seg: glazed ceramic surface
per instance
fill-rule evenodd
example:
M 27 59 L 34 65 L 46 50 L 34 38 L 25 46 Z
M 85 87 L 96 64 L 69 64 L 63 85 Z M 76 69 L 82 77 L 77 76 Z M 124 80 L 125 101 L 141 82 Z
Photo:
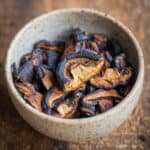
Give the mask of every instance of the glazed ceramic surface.
M 77 142 L 94 139 L 100 137 L 104 136 L 108 134 L 118 127 L 122 123 L 126 120 L 130 113 L 132 112 L 138 101 L 142 90 L 144 71 L 144 64 L 142 51 L 137 41 L 133 35 L 124 25 L 113 18 L 103 13 L 97 11 L 86 9 L 65 9 L 61 10 L 57 10 L 40 16 L 33 20 L 23 27 L 13 40 L 8 51 L 6 59 L 6 64 L 5 68 L 6 78 L 9 93 L 14 104 L 20 115 L 35 129 L 41 133 L 55 139 L 67 141 Z M 101 33 L 105 34 L 109 37 L 112 37 L 119 41 L 126 53 L 130 63 L 134 66 L 136 73 L 137 78 L 133 87 L 131 91 L 122 101 L 122 102 L 115 107 L 104 113 L 93 117 L 82 119 L 62 119 L 47 115 L 43 113 L 39 112 L 26 103 L 24 99 L 20 95 L 17 91 L 14 85 L 12 78 L 10 66 L 14 61 L 18 66 L 21 56 L 31 51 L 35 42 L 42 39 L 53 40 L 65 39 L 68 37 L 70 29 L 78 27 L 88 32 L 95 33 Z

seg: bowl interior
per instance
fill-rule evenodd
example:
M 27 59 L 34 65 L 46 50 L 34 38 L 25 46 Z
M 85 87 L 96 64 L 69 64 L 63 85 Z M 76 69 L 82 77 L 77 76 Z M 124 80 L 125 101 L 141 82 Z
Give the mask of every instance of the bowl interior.
M 127 57 L 129 61 L 135 69 L 136 73 L 137 74 L 139 70 L 139 59 L 137 49 L 134 42 L 125 30 L 122 29 L 124 28 L 113 19 L 106 16 L 106 15 L 88 11 L 81 10 L 79 11 L 57 11 L 43 15 L 35 19 L 31 22 L 24 28 L 18 34 L 13 41 L 9 50 L 7 57 L 6 67 L 7 69 L 7 73 L 9 77 L 9 81 L 13 86 L 11 74 L 11 70 L 10 68 L 11 64 L 15 62 L 18 65 L 21 57 L 26 53 L 32 51 L 33 45 L 33 44 L 39 40 L 45 39 L 50 41 L 57 40 L 64 40 L 68 37 L 69 33 L 69 31 L 73 28 L 79 27 L 81 29 L 91 33 L 101 33 L 105 34 L 109 37 L 115 38 L 121 45 L 127 55 Z

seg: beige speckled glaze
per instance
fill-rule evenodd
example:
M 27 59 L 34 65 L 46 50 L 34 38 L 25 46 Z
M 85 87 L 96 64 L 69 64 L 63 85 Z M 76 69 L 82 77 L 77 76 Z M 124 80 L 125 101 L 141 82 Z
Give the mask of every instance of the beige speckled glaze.
M 144 63 L 142 51 L 137 41 L 131 32 L 122 24 L 113 18 L 103 13 L 97 11 L 86 9 L 65 9 L 61 10 L 57 10 L 40 16 L 35 19 L 29 23 L 16 35 L 11 44 L 7 54 L 6 61 L 5 71 L 8 88 L 9 93 L 14 104 L 19 113 L 30 125 L 41 133 L 50 137 L 56 139 L 67 141 L 78 142 L 92 139 L 104 136 L 108 134 L 118 127 L 122 123 L 126 120 L 129 115 L 133 110 L 139 99 L 142 90 L 144 71 Z M 93 33 L 103 33 L 118 40 L 124 49 L 128 56 L 130 63 L 135 67 L 137 78 L 135 83 L 130 93 L 124 98 L 122 102 L 115 107 L 108 111 L 102 114 L 98 115 L 94 117 L 82 119 L 62 119 L 53 117 L 37 111 L 24 101 L 15 88 L 13 83 L 11 74 L 10 65 L 14 62 L 18 63 L 21 56 L 28 52 L 32 50 L 33 44 L 37 41 L 42 39 L 53 40 L 62 39 L 66 38 L 68 33 L 67 31 L 75 27 L 79 27 L 84 30 Z

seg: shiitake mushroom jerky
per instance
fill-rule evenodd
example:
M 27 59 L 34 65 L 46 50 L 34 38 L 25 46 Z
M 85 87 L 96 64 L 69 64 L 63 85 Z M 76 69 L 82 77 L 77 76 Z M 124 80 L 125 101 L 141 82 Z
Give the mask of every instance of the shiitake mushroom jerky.
M 27 103 L 28 103 L 37 110 L 56 117 L 65 118 L 81 118 L 93 116 L 107 111 L 119 103 L 130 91 L 134 82 L 134 71 L 132 66 L 128 63 L 126 54 L 116 40 L 109 38 L 103 34 L 93 33 L 95 34 L 88 33 L 76 27 L 70 34 L 67 41 L 55 41 L 41 40 L 35 43 L 31 52 L 24 55 L 21 59 L 18 68 L 16 67 L 15 63 L 11 65 L 12 74 L 15 86 Z

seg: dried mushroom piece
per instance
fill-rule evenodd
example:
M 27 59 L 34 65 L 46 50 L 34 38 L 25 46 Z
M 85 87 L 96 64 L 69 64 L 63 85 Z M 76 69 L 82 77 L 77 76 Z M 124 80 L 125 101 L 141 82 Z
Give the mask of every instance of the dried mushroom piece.
M 85 96 L 83 99 L 84 102 L 91 102 L 92 101 L 93 102 L 98 100 L 96 99 L 100 100 L 98 99 L 108 98 L 112 98 L 121 99 L 122 98 L 117 91 L 118 90 L 113 89 L 109 90 L 103 90 L 99 89 L 101 90 L 97 90 L 94 92 Z
M 73 118 L 75 113 L 76 113 L 78 105 L 78 103 L 80 98 L 80 94 L 76 93 L 78 94 L 76 94 L 73 96 L 66 99 L 61 103 L 60 103 L 56 109 L 59 114 L 61 118 Z
M 75 39 L 74 35 L 71 35 L 67 43 L 66 47 L 62 56 L 61 57 L 62 59 L 65 55 L 66 56 L 70 54 L 77 53 L 83 50 L 87 50 L 85 49 L 90 50 L 88 44 L 88 42 L 86 41 L 80 41 L 76 42 Z
M 32 59 L 31 59 L 33 62 L 34 66 L 40 65 L 43 64 L 47 64 L 48 60 L 48 56 L 47 51 L 39 48 L 38 49 L 34 49 L 32 52 Z
M 99 106 L 100 110 L 101 113 L 105 112 L 113 107 L 113 101 L 110 99 L 102 99 L 98 101 Z
M 125 70 L 123 73 L 118 71 L 118 69 L 114 68 L 107 68 L 105 71 L 104 75 L 102 76 L 98 75 L 90 79 L 90 81 L 91 85 L 92 85 L 98 88 L 103 88 L 108 89 L 113 88 L 119 85 L 126 85 L 131 77 L 132 77 L 133 72 L 132 72 L 131 68 L 125 68 L 126 72 Z
M 121 54 L 115 57 L 115 67 L 119 70 L 120 70 L 124 69 L 127 65 L 126 59 L 126 55 L 123 53 L 121 53 Z
M 36 91 L 32 84 L 28 83 L 17 83 L 15 84 L 20 93 L 23 94 L 24 99 L 36 109 L 40 111 L 42 111 L 41 103 L 43 99 L 43 96 L 40 92 Z
M 30 61 L 28 61 L 22 66 L 18 69 L 17 80 L 17 81 L 24 82 L 32 82 L 34 74 L 34 69 L 33 71 L 34 68 L 33 63 L 30 59 Z
M 82 50 L 90 48 L 89 47 L 87 41 L 78 41 L 80 42 L 76 42 L 75 47 L 76 52 L 82 51 Z
M 18 74 L 18 71 L 16 67 L 16 64 L 14 62 L 11 66 L 11 70 L 12 76 L 14 81 L 16 81 L 18 77 L 17 78 Z
M 44 100 L 42 105 L 45 113 L 46 113 L 50 114 L 52 109 L 52 108 L 57 107 L 59 103 L 60 103 L 66 98 L 67 94 L 56 87 L 53 87 L 49 89 L 45 95 Z
M 99 51 L 104 50 L 105 50 L 107 46 L 107 39 L 105 35 L 101 34 L 95 34 L 93 35 L 94 39 L 95 43 L 96 41 L 96 45 L 94 46 L 98 47 L 98 50 L 101 50 Z
M 52 51 L 47 51 L 47 63 L 46 63 L 49 67 L 51 69 L 56 69 L 58 61 L 59 61 L 60 54 L 58 52 Z
M 90 42 L 91 48 L 91 49 L 97 52 L 98 54 L 99 50 L 99 47 L 97 43 L 98 42 L 92 41 Z
M 76 45 L 73 35 L 71 35 L 70 38 L 69 38 L 64 51 L 61 57 L 62 58 L 67 55 L 78 52 L 78 50 L 75 50 L 78 48 L 75 48 L 75 43 Z
M 104 72 L 106 68 L 110 68 L 112 66 L 113 58 L 111 54 L 110 55 L 109 51 L 106 50 L 99 53 L 100 56 L 105 58 L 105 64 L 103 68 L 103 70 Z M 103 73 L 103 72 L 102 71 L 102 73 Z
M 130 86 L 132 85 L 128 85 L 125 89 L 123 95 L 124 97 L 128 95 L 132 87 Z
M 47 91 L 42 82 L 40 82 L 42 81 L 38 79 L 40 78 L 35 75 L 37 77 L 34 77 L 34 78 L 31 84 L 32 84 L 35 89 L 36 90 L 43 94 Z
M 79 29 L 80 28 L 75 28 L 77 29 L 74 29 L 74 37 L 76 42 L 81 41 L 87 40 L 91 39 L 91 35 L 86 32 Z
M 82 106 L 80 108 L 82 114 L 88 116 L 92 116 L 96 115 L 96 108 L 95 110 L 96 101 L 94 101 L 84 102 L 82 99 Z
M 120 54 L 121 52 L 122 54 L 122 49 L 119 43 L 114 39 L 111 39 L 107 40 L 107 48 L 111 53 L 112 56 L 116 56 Z
M 86 92 L 87 94 L 92 93 L 97 89 L 95 87 L 89 84 L 87 84 L 86 88 Z
M 50 50 L 46 51 L 48 50 L 39 49 L 35 49 L 33 52 L 32 60 L 34 65 L 46 64 L 48 65 L 50 69 L 55 69 L 57 65 L 57 63 L 59 59 L 60 53 L 59 53 L 56 51 Z
M 86 83 L 81 84 L 78 88 L 77 91 L 81 92 L 85 92 L 86 88 Z
M 20 67 L 21 66 L 27 62 L 27 61 L 31 60 L 32 56 L 32 54 L 30 53 L 28 53 L 24 55 L 21 57 L 20 63 Z
M 108 50 L 104 50 L 106 51 L 103 51 L 99 53 L 100 55 L 101 56 L 105 58 L 109 63 L 112 63 L 114 58 L 113 57 Z
M 59 64 L 56 71 L 57 78 L 60 84 L 61 88 L 65 91 L 72 91 L 78 88 L 80 85 L 81 84 L 85 82 L 91 77 L 98 73 L 101 69 L 104 63 L 103 57 L 102 59 L 101 57 L 100 61 L 98 55 L 85 51 L 84 53 L 83 50 L 81 54 L 81 52 L 76 54 L 71 54 L 65 57 Z M 97 61 L 96 62 L 97 57 L 99 61 Z
M 107 41 L 107 39 L 105 35 L 103 34 L 94 34 L 93 36 L 95 40 L 102 43 L 102 42 Z
M 45 52 L 40 49 L 35 49 L 32 53 L 32 61 L 34 66 L 35 66 L 39 65 L 43 63 L 43 53 Z
M 82 113 L 88 115 L 86 116 L 91 116 L 95 115 L 96 111 L 96 106 L 99 102 L 101 100 L 106 99 L 110 99 L 115 98 L 113 99 L 118 99 L 120 100 L 122 98 L 118 93 L 116 90 L 112 89 L 113 90 L 97 90 L 94 92 L 85 96 L 82 101 L 82 104 L 81 109 Z
M 48 67 L 44 65 L 39 65 L 41 66 L 37 66 L 35 69 L 36 73 L 43 84 L 44 86 L 47 90 L 51 88 L 53 86 L 54 86 L 56 80 L 54 74 Z
M 34 49 L 40 48 L 41 49 L 53 51 L 57 52 L 61 52 L 62 53 L 65 47 L 65 42 L 63 41 L 55 41 L 51 42 L 46 40 L 42 40 L 38 41 L 36 44 L 35 42 Z

